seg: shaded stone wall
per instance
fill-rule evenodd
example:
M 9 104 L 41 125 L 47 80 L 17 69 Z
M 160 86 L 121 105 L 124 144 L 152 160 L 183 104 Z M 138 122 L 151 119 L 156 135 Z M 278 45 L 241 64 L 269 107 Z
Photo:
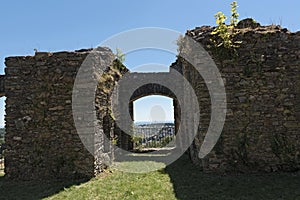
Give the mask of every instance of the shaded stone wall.
M 5 138 L 7 149 L 5 152 L 5 173 L 7 177 L 12 178 L 24 179 L 83 178 L 89 178 L 100 172 L 105 167 L 105 163 L 103 163 L 111 151 L 110 147 L 104 149 L 103 144 L 104 139 L 102 134 L 103 126 L 107 126 L 108 121 L 103 119 L 108 115 L 107 111 L 110 87 L 105 89 L 104 96 L 98 88 L 96 106 L 100 102 L 100 106 L 103 109 L 101 117 L 98 112 L 98 120 L 94 122 L 87 111 L 83 111 L 83 119 L 92 124 L 97 123 L 101 133 L 96 133 L 94 129 L 86 129 L 86 134 L 92 134 L 91 137 L 98 136 L 97 150 L 95 156 L 88 152 L 77 133 L 74 123 L 72 112 L 72 92 L 75 78 L 79 68 L 90 51 L 83 50 L 76 52 L 65 52 L 49 53 L 37 52 L 34 56 L 18 57 L 12 57 L 6 58 L 5 81 L 6 111 L 6 133 Z M 120 68 L 116 68 L 114 73 L 108 75 L 112 85 L 121 75 Z M 97 49 L 102 55 L 108 57 L 107 62 L 115 57 L 110 50 L 103 48 Z
M 275 26 L 262 26 L 255 24 L 240 22 L 235 39 L 242 42 L 236 54 L 225 49 L 215 49 L 210 39 L 213 27 L 204 26 L 187 32 L 187 35 L 200 42 L 213 58 L 217 65 L 224 81 L 227 95 L 227 117 L 221 138 L 211 153 L 204 159 L 200 160 L 198 156 L 199 150 L 208 127 L 210 116 L 210 99 L 207 88 L 202 78 L 193 68 L 190 64 L 180 58 L 177 63 L 182 66 L 183 74 L 193 85 L 197 94 L 201 110 L 201 120 L 198 135 L 190 149 L 190 154 L 194 162 L 202 166 L 205 171 L 291 171 L 300 169 L 300 119 L 299 115 L 300 87 L 299 83 L 300 77 L 300 32 L 292 33 L 285 29 Z
M 112 109 L 112 98 L 113 92 L 117 83 L 124 74 L 129 73 L 129 70 L 121 63 L 117 60 L 114 60 L 112 65 L 106 69 L 105 73 L 103 74 L 97 87 L 96 98 L 97 119 L 102 121 L 103 125 L 99 130 L 103 130 L 102 137 L 106 141 L 103 146 L 97 149 L 107 154 L 105 159 L 110 158 L 110 163 L 114 157 L 114 151 L 112 151 L 114 144 L 121 148 L 125 150 L 132 150 L 133 147 L 131 137 L 124 132 L 120 129 L 115 121 L 114 116 Z

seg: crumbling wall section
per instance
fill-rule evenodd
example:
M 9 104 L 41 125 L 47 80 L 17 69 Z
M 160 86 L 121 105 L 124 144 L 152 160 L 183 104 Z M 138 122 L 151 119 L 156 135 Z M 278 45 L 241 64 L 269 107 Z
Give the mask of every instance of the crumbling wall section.
M 72 110 L 72 95 L 74 83 L 77 73 L 83 62 L 91 50 L 82 50 L 73 52 L 60 52 L 54 53 L 38 52 L 33 56 L 28 56 L 12 57 L 6 58 L 5 81 L 6 111 L 5 122 L 6 120 L 6 131 L 5 172 L 6 176 L 10 178 L 26 179 L 81 178 L 89 178 L 100 172 L 105 165 L 104 161 L 106 157 L 102 148 L 104 144 L 104 140 L 101 134 L 103 133 L 103 116 L 99 116 L 96 122 L 91 121 L 87 122 L 93 125 L 98 122 L 99 131 L 86 134 L 92 134 L 97 136 L 99 151 L 95 151 L 94 155 L 87 150 L 80 138 L 75 127 Z M 110 50 L 103 48 L 97 50 L 112 60 L 114 56 Z M 109 95 L 97 97 L 99 102 L 107 102 Z M 90 120 L 91 113 L 83 111 L 84 120 Z M 103 110 L 106 111 L 107 104 L 101 104 Z M 107 148 L 105 152 L 111 154 L 111 148 Z
M 300 97 L 299 93 L 300 67 L 300 32 L 292 33 L 285 29 L 278 26 L 262 26 L 249 23 L 243 25 L 243 20 L 237 27 L 237 34 L 234 39 L 242 42 L 235 52 L 231 50 L 214 48 L 211 34 L 213 27 L 204 26 L 187 32 L 187 35 L 200 42 L 211 55 L 219 69 L 225 84 L 227 99 L 227 113 L 225 125 L 220 139 L 212 152 L 205 159 L 199 160 L 198 153 L 207 130 L 210 113 L 209 95 L 203 79 L 197 73 L 189 63 L 182 61 L 182 67 L 183 73 L 193 85 L 199 99 L 201 110 L 201 121 L 198 135 L 190 149 L 192 160 L 201 165 L 205 171 L 292 171 L 300 169 L 300 132 L 299 103 Z

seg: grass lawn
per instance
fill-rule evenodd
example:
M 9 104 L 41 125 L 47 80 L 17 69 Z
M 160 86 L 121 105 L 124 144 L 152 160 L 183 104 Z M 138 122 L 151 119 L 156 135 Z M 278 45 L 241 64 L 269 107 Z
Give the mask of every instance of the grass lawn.
M 118 171 L 108 172 L 99 177 L 93 179 L 89 181 L 76 183 L 46 182 L 41 183 L 33 182 L 14 182 L 5 180 L 0 176 L 0 199 L 70 199 L 74 200 L 79 199 L 128 199 L 132 200 L 137 199 L 157 199 L 168 200 L 177 199 L 188 200 L 192 199 L 219 200 L 237 200 L 246 200 L 251 199 L 259 200 L 263 199 L 270 200 L 300 200 L 300 174 L 287 173 L 239 175 L 228 175 L 204 174 L 196 167 L 191 164 L 186 156 L 184 156 L 173 164 L 164 169 L 153 172 L 140 174 L 135 174 Z

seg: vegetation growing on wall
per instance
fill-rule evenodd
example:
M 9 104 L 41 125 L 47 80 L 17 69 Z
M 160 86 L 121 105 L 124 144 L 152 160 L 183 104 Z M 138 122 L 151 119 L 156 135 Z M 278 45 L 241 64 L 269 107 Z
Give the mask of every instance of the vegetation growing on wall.
M 120 50 L 122 49 L 116 48 L 116 55 L 115 53 L 116 58 L 119 62 L 124 63 L 125 61 L 125 54 Z
M 295 144 L 293 144 L 285 134 L 274 133 L 273 136 L 271 143 L 272 152 L 279 158 L 281 164 L 282 163 L 289 163 L 289 168 L 293 168 L 291 170 L 299 168 L 300 162 L 300 157 L 299 152 L 295 146 Z
M 214 15 L 216 19 L 216 23 L 217 25 L 211 34 L 213 36 L 211 40 L 213 44 L 214 50 L 214 51 L 218 56 L 220 58 L 227 58 L 237 54 L 236 50 L 239 46 L 240 43 L 241 45 L 241 41 L 238 41 L 234 40 L 236 33 L 235 28 L 237 24 L 239 21 L 238 16 L 239 18 L 239 13 L 237 12 L 237 8 L 238 6 L 236 1 L 235 1 L 231 3 L 231 9 L 230 24 L 228 25 L 227 26 L 226 21 L 228 18 L 223 12 L 219 12 Z
M 235 1 L 231 3 L 231 8 L 230 25 L 226 25 L 226 23 L 225 23 L 228 18 L 223 12 L 219 12 L 214 15 L 216 19 L 216 22 L 217 26 L 211 34 L 214 35 L 218 36 L 218 38 L 213 39 L 213 41 L 216 47 L 220 47 L 222 46 L 226 48 L 234 48 L 238 47 L 239 42 L 235 41 L 233 41 L 234 32 L 234 28 L 235 28 L 239 20 L 238 19 L 239 15 L 237 11 L 237 2 Z

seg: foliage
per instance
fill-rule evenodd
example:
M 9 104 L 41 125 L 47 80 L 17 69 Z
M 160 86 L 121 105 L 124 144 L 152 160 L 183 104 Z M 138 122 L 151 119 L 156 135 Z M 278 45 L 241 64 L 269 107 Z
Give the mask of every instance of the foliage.
M 238 159 L 240 159 L 244 165 L 248 165 L 248 153 L 249 143 L 249 139 L 246 133 L 245 134 L 243 130 L 238 136 L 237 139 L 237 150 L 235 152 L 238 157 Z
M 231 10 L 230 25 L 226 25 L 227 16 L 222 12 L 219 12 L 214 15 L 216 19 L 216 21 L 217 27 L 213 30 L 211 34 L 214 36 L 216 36 L 212 41 L 217 48 L 222 47 L 226 48 L 227 49 L 234 49 L 239 47 L 240 41 L 234 41 L 235 32 L 234 29 L 238 22 L 238 19 L 239 15 L 237 11 L 237 2 L 235 1 L 231 3 Z
M 133 135 L 132 140 L 134 143 L 134 145 L 135 149 L 139 149 L 139 150 L 143 148 L 162 148 L 167 146 L 170 142 L 174 140 L 174 137 L 170 136 L 166 136 L 159 139 L 161 140 L 154 140 L 147 142 L 144 145 L 142 142 L 143 138 L 142 137 L 134 136 Z
M 239 20 L 238 21 L 239 13 L 237 12 L 237 8 L 238 6 L 236 1 L 235 1 L 231 3 L 231 14 L 230 25 L 232 26 L 236 26 Z
M 287 162 L 289 162 L 293 165 L 291 166 L 295 168 L 299 167 L 297 165 L 300 164 L 300 161 L 298 157 L 299 156 L 299 152 L 297 152 L 296 147 L 288 138 L 285 134 L 274 133 L 273 136 L 271 143 L 271 148 L 273 153 L 278 157 L 280 161 L 284 163 Z M 295 165 L 296 162 L 296 166 L 292 166 Z
M 134 134 L 131 138 L 133 143 L 134 143 L 134 147 L 137 149 L 139 149 L 143 148 L 142 144 L 141 140 L 142 142 L 142 137 L 136 136 Z
M 118 136 L 116 134 L 115 136 L 111 138 L 111 141 L 113 145 L 117 145 L 118 141 Z
M 115 55 L 117 60 L 118 60 L 122 63 L 126 62 L 125 61 L 125 54 L 120 50 L 122 49 L 116 48 L 116 54 Z
M 218 25 L 213 31 L 211 34 L 214 35 L 216 35 L 221 38 L 221 41 L 213 40 L 214 44 L 218 47 L 223 46 L 226 48 L 230 48 L 232 45 L 231 34 L 229 30 L 229 28 L 225 23 L 225 22 L 227 18 L 224 13 L 220 12 L 219 11 L 216 15 L 215 13 L 216 23 Z
M 250 77 L 253 73 L 253 72 L 252 68 L 248 65 L 246 64 L 243 70 L 243 74 L 246 76 Z
M 250 51 L 250 56 L 249 60 L 245 63 L 245 68 L 244 66 L 243 73 L 244 75 L 249 77 L 255 72 L 260 74 L 261 72 L 262 74 L 262 70 L 264 59 L 264 55 L 260 55 L 255 53 L 252 51 Z
M 182 53 L 183 48 L 184 44 L 184 36 L 183 35 L 179 35 L 179 36 L 176 41 L 177 49 L 177 51 L 179 54 Z

